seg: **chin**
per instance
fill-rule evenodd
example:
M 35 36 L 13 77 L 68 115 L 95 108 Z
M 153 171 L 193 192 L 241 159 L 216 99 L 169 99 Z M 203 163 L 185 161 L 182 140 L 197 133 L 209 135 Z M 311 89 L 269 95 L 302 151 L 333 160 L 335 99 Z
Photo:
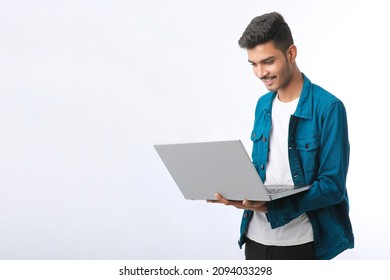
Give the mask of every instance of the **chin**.
M 271 87 L 266 87 L 268 91 L 273 92 L 279 91 L 278 90 L 278 88 L 274 86 L 269 86 Z

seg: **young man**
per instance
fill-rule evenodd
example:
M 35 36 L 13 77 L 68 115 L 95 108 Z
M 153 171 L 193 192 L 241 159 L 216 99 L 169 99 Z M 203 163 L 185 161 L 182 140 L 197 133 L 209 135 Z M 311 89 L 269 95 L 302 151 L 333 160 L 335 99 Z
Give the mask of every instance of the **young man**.
M 269 202 L 247 201 L 240 202 L 227 200 L 216 193 L 217 202 L 245 210 L 243 215 L 241 227 L 240 247 L 245 244 L 245 259 L 331 259 L 345 250 L 354 246 L 354 239 L 349 214 L 349 205 L 346 187 L 346 180 L 349 162 L 349 144 L 346 112 L 343 103 L 333 95 L 310 81 L 299 69 L 296 62 L 297 50 L 289 27 L 280 14 L 274 12 L 254 18 L 247 27 L 239 41 L 239 46 L 247 50 L 248 60 L 252 66 L 254 74 L 262 81 L 270 92 L 260 98 L 256 107 L 254 127 L 251 137 L 253 144 L 252 160 L 261 178 L 266 185 L 313 185 L 308 191 Z

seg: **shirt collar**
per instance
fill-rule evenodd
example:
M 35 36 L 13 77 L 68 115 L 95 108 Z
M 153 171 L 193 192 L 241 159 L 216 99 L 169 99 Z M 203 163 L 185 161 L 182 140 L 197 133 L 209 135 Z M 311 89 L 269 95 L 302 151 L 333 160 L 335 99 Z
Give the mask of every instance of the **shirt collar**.
M 299 101 L 297 107 L 296 112 L 295 110 L 294 116 L 301 118 L 310 119 L 312 119 L 312 115 L 313 109 L 312 104 L 313 106 L 313 98 L 311 90 L 312 88 L 312 84 L 310 80 L 302 73 L 303 78 L 304 80 L 302 89 Z
M 313 101 L 312 103 L 313 98 L 311 88 L 312 90 L 312 84 L 310 80 L 302 73 L 303 81 L 304 79 L 302 90 L 300 95 L 298 104 L 295 112 L 293 115 L 296 117 L 308 119 L 312 119 L 312 115 L 313 107 L 312 108 Z M 277 96 L 277 92 L 271 92 L 270 98 L 268 98 L 267 104 L 264 109 L 267 115 L 271 117 L 271 111 L 273 99 Z

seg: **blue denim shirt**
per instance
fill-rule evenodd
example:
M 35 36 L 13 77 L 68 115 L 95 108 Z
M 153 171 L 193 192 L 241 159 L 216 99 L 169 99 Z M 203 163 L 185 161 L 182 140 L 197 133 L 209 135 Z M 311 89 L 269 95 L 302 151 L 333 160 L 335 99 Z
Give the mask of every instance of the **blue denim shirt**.
M 346 249 L 354 247 L 354 239 L 349 214 L 349 204 L 346 186 L 346 180 L 349 162 L 349 146 L 347 120 L 345 108 L 342 102 L 324 89 L 312 83 L 303 73 L 304 82 L 296 112 L 290 117 L 288 140 L 288 153 L 291 173 L 295 186 L 312 185 L 309 190 L 295 195 L 269 202 L 267 217 L 272 228 L 280 227 L 306 212 L 313 227 L 315 252 L 317 259 L 331 259 Z M 252 160 L 262 180 L 265 181 L 266 174 L 269 142 L 271 127 L 271 118 L 272 102 L 276 95 L 276 92 L 270 92 L 260 98 L 256 107 L 254 127 L 251 137 L 253 144 Z M 253 212 L 245 209 L 241 225 L 240 248 L 245 242 L 245 237 Z

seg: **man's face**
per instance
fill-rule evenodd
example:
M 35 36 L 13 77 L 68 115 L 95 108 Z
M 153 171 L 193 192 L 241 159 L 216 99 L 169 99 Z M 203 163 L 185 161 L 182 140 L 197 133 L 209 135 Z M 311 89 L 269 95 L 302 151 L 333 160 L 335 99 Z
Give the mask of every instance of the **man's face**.
M 271 41 L 266 43 L 258 45 L 254 48 L 250 49 L 247 49 L 248 55 L 248 60 L 252 65 L 254 74 L 260 79 L 262 80 L 266 87 L 270 91 L 277 91 L 282 89 L 287 86 L 290 81 L 292 74 L 292 63 L 288 60 L 287 55 L 280 50 L 275 48 L 273 41 Z

